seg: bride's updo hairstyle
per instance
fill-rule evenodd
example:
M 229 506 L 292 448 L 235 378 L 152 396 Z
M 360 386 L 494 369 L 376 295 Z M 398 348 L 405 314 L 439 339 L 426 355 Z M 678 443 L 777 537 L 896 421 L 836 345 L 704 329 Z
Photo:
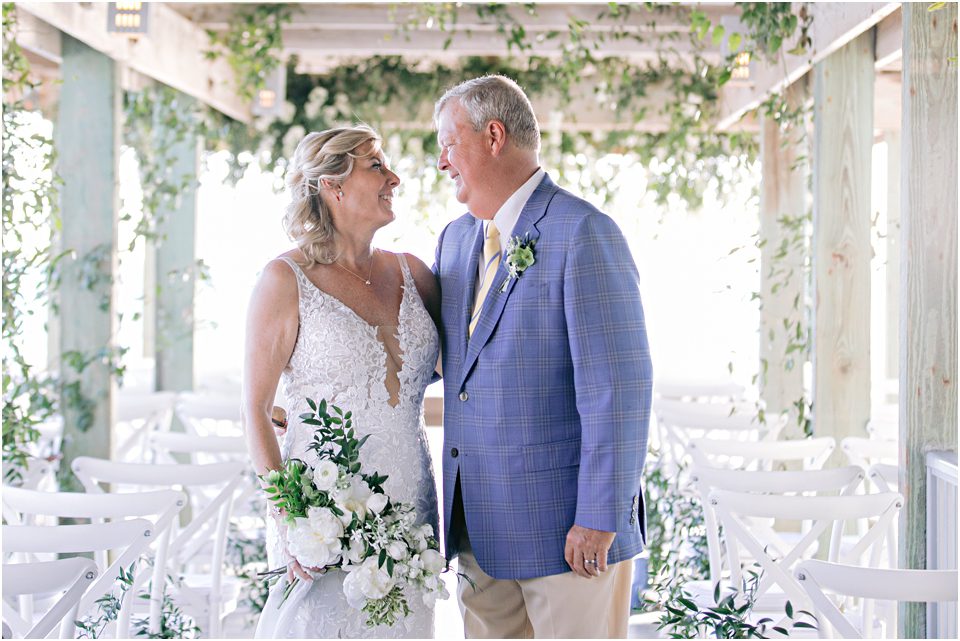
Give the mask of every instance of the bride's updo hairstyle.
M 366 124 L 310 133 L 300 142 L 291 161 L 286 178 L 286 183 L 292 199 L 285 212 L 283 223 L 285 231 L 307 258 L 309 266 L 318 263 L 331 264 L 337 259 L 334 243 L 336 234 L 329 206 L 320 193 L 327 189 L 329 198 L 336 198 L 342 184 L 354 169 L 355 160 L 372 157 L 380 151 L 382 142 L 380 136 Z M 365 154 L 358 154 L 357 149 L 372 142 Z M 329 186 L 324 186 L 324 181 L 329 181 Z

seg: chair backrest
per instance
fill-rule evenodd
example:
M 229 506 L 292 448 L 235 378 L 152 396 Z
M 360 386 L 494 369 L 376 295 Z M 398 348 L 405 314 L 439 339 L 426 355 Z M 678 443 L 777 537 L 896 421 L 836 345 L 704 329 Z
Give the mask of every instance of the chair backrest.
M 958 570 L 921 570 L 881 569 L 813 560 L 806 560 L 797 565 L 794 575 L 812 603 L 821 624 L 829 623 L 842 638 L 862 638 L 870 635 L 872 624 L 871 609 L 866 602 L 861 611 L 861 630 L 857 629 L 828 596 L 827 592 L 840 595 L 865 599 L 904 602 L 958 602 Z
M 899 466 L 883 463 L 878 463 L 869 467 L 867 474 L 868 478 L 878 491 L 883 492 L 899 491 Z
M 688 450 L 695 464 L 740 469 L 772 470 L 778 463 L 796 462 L 802 464 L 804 470 L 812 470 L 821 468 L 835 448 L 835 440 L 831 437 L 769 441 L 733 441 L 703 438 L 692 438 L 688 445 Z
M 659 398 L 681 400 L 712 400 L 739 401 L 744 398 L 745 388 L 741 385 L 731 381 L 713 380 L 704 380 L 700 381 L 690 380 L 666 380 L 660 379 L 655 382 L 654 392 Z
M 113 457 L 117 460 L 143 460 L 146 436 L 153 431 L 166 431 L 170 429 L 177 396 L 176 392 L 162 391 L 160 392 L 121 392 L 118 396 L 117 409 L 115 417 L 117 437 L 117 444 Z
M 761 424 L 757 418 L 757 407 L 747 403 L 697 403 L 667 399 L 655 399 L 654 412 L 663 442 L 665 456 L 680 466 L 689 459 L 688 444 L 693 438 L 710 438 L 739 441 L 774 440 L 784 425 L 785 418 L 772 418 Z
M 156 461 L 175 462 L 173 454 L 183 454 L 188 455 L 194 464 L 201 463 L 248 460 L 246 441 L 243 436 L 201 436 L 194 434 L 179 432 L 154 432 L 147 438 L 147 447 L 154 455 Z
M 855 491 L 864 480 L 864 472 L 858 467 L 833 468 L 825 470 L 797 471 L 753 471 L 724 469 L 695 464 L 691 473 L 691 479 L 700 496 L 704 511 L 704 524 L 706 532 L 711 584 L 716 584 L 721 578 L 722 557 L 719 518 L 709 499 L 711 492 L 715 489 L 755 493 L 796 494 L 834 492 L 849 494 Z M 754 522 L 753 527 L 768 529 L 766 525 Z
M 714 490 L 710 493 L 710 503 L 716 509 L 724 529 L 724 538 L 734 585 L 741 585 L 742 571 L 740 566 L 741 548 L 759 562 L 763 571 L 756 592 L 758 597 L 777 584 L 795 604 L 808 603 L 806 595 L 793 576 L 793 569 L 797 563 L 810 557 L 821 535 L 832 527 L 828 559 L 832 561 L 858 561 L 868 555 L 870 565 L 874 566 L 879 562 L 884 537 L 903 505 L 902 495 L 894 493 L 830 496 L 790 496 Z M 801 538 L 791 546 L 782 541 L 765 540 L 749 525 L 752 518 L 773 518 L 809 522 Z M 845 520 L 870 519 L 874 522 L 861 539 L 841 554 L 841 543 Z M 783 554 L 769 551 L 788 550 Z
M 73 638 L 80 599 L 99 574 L 93 560 L 81 557 L 74 557 L 49 561 L 3 564 L 3 621 L 10 629 L 15 638 L 45 638 L 60 623 L 60 638 Z M 16 597 L 33 596 L 44 596 L 63 592 L 33 625 L 33 600 L 19 599 L 26 611 L 17 612 L 10 604 Z M 8 531 L 19 527 L 3 525 L 2 529 L 5 540 Z
M 866 469 L 877 463 L 883 463 L 896 465 L 898 457 L 898 442 L 894 440 L 886 440 L 858 437 L 846 437 L 841 442 L 841 449 L 851 465 L 857 465 Z
M 188 432 L 204 436 L 215 435 L 221 435 L 225 436 L 242 434 L 242 417 L 239 397 L 234 395 L 213 394 L 181 393 L 178 398 L 175 413 Z

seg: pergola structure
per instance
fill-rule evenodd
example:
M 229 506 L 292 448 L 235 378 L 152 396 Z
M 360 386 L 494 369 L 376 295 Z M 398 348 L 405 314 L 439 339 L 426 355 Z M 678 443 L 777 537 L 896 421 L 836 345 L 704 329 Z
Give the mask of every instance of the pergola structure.
M 785 411 L 802 393 L 802 371 L 784 368 L 785 337 L 766 340 L 767 330 L 801 314 L 793 302 L 804 293 L 800 277 L 773 289 L 774 254 L 786 234 L 777 219 L 809 210 L 808 176 L 793 167 L 804 151 L 784 144 L 777 123 L 750 114 L 770 93 L 783 91 L 792 104 L 813 104 L 812 196 L 815 317 L 813 396 L 817 435 L 862 435 L 870 414 L 870 190 L 872 146 L 879 137 L 889 144 L 888 191 L 890 230 L 888 237 L 888 352 L 900 356 L 887 364 L 887 375 L 899 379 L 901 488 L 907 500 L 900 539 L 902 567 L 925 567 L 925 452 L 957 449 L 957 4 L 932 14 L 925 3 L 880 3 L 810 3 L 812 45 L 804 56 L 785 54 L 776 65 L 752 61 L 749 81 L 723 86 L 716 129 L 759 131 L 763 178 L 761 202 L 762 284 L 761 356 L 770 362 L 762 394 L 770 413 Z M 206 59 L 207 29 L 224 30 L 242 3 L 150 3 L 150 33 L 134 41 L 106 31 L 107 3 L 22 3 L 19 40 L 38 72 L 63 84 L 48 83 L 41 91 L 41 103 L 56 115 L 56 140 L 65 182 L 62 192 L 63 244 L 84 251 L 105 243 L 116 249 L 118 140 L 121 91 L 149 81 L 161 82 L 242 122 L 251 120 L 251 106 L 231 90 L 232 71 L 222 59 Z M 322 73 L 347 60 L 379 54 L 452 62 L 462 56 L 506 56 L 508 47 L 496 27 L 464 10 L 449 33 L 420 22 L 398 32 L 413 10 L 410 6 L 371 3 L 295 4 L 292 20 L 283 27 L 284 54 L 297 54 L 302 73 Z M 54 334 L 59 352 L 102 345 L 112 336 L 114 314 L 97 306 L 98 293 L 69 287 L 61 291 L 61 308 L 69 311 Z M 607 42 L 597 54 L 648 61 L 664 51 L 664 35 L 689 32 L 688 6 L 672 6 L 659 14 L 654 30 L 639 10 L 634 28 L 641 37 Z M 168 242 L 155 251 L 156 275 L 192 264 L 196 200 L 189 193 L 166 219 Z M 587 30 L 611 30 L 591 3 L 554 3 L 541 5 L 533 17 L 517 4 L 506 10 L 532 35 L 566 29 L 571 18 L 584 19 Z M 156 354 L 158 389 L 192 389 L 192 333 Z M 540 115 L 563 112 L 562 127 L 592 131 L 625 126 L 584 97 L 567 106 L 538 101 Z M 94 429 L 73 433 L 68 457 L 80 452 L 109 456 L 112 400 L 109 393 L 98 404 Z M 152 313 L 191 323 L 192 284 L 164 288 Z M 736 27 L 740 10 L 731 2 L 699 6 L 713 22 Z M 93 365 L 83 373 L 85 387 L 113 390 L 109 371 Z M 425 105 L 416 123 L 404 114 L 383 126 L 430 128 L 430 105 Z M 191 141 L 180 148 L 180 164 L 196 172 L 200 143 Z M 556 56 L 561 53 L 555 40 L 534 38 L 531 55 Z M 902 633 L 913 637 L 923 630 L 921 611 L 901 618 Z M 667 124 L 654 114 L 629 127 L 660 132 Z M 707 45 L 701 54 L 719 62 L 726 53 L 721 45 Z M 690 52 L 676 39 L 667 55 L 682 58 Z M 654 92 L 650 103 L 670 99 Z

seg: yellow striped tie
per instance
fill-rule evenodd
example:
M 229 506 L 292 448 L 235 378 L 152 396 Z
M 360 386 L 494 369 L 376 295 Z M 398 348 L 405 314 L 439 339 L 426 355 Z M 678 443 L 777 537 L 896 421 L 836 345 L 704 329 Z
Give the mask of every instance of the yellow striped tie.
M 473 311 L 469 325 L 469 335 L 471 336 L 477 324 L 484 301 L 489 291 L 499 265 L 501 256 L 500 239 L 500 233 L 492 220 L 486 226 L 485 239 L 483 249 L 483 262 L 480 266 L 480 286 L 477 294 Z

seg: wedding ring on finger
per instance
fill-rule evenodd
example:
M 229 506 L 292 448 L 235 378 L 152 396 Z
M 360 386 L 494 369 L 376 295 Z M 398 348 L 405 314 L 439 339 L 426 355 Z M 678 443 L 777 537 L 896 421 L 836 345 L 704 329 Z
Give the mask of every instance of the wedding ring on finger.
M 585 560 L 584 561 L 584 565 L 590 565 L 595 566 L 599 563 L 596 559 L 587 559 Z

